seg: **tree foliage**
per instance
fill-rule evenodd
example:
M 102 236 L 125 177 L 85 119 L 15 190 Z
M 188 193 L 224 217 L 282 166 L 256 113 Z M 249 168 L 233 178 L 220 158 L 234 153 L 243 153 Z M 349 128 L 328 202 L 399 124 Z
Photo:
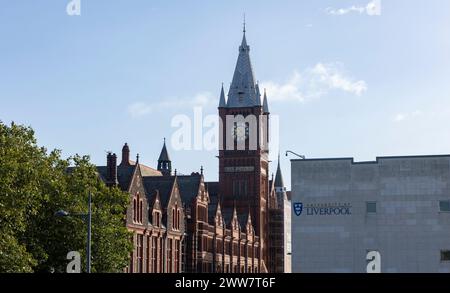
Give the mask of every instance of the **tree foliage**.
M 62 159 L 60 151 L 56 150 L 49 152 L 44 148 L 38 146 L 32 128 L 12 124 L 8 126 L 0 122 L 0 272 L 65 272 L 68 261 L 65 257 L 69 251 L 81 252 L 84 270 L 86 256 L 87 226 L 83 219 L 77 216 L 87 212 L 88 193 L 92 193 L 92 272 L 120 272 L 127 264 L 132 246 L 129 233 L 125 227 L 124 214 L 129 199 L 127 194 L 116 188 L 108 188 L 99 178 L 95 166 L 89 162 L 89 157 L 77 155 L 68 159 Z M 55 217 L 55 211 L 64 210 L 70 213 L 71 217 Z

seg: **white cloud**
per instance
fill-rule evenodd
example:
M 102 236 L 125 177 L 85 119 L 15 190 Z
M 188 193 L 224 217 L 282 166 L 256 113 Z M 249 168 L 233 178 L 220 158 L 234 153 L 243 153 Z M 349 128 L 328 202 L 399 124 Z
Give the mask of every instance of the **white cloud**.
M 367 89 L 367 83 L 363 80 L 355 80 L 347 74 L 340 63 L 318 63 L 313 67 L 305 70 L 301 73 L 297 70 L 294 71 L 289 79 L 284 83 L 278 83 L 271 81 L 262 82 L 262 87 L 266 89 L 270 97 L 271 101 L 297 101 L 301 102 L 322 96 L 333 90 L 340 90 L 358 96 L 362 95 Z
M 360 14 L 364 13 L 365 12 L 365 8 L 360 6 L 350 6 L 352 7 L 344 8 L 334 9 L 330 7 L 329 6 L 326 10 L 327 14 L 332 15 L 343 15 L 347 14 L 351 12 L 357 12 Z
M 184 98 L 173 98 L 153 103 L 142 102 L 142 101 L 132 103 L 128 107 L 128 114 L 134 118 L 142 117 L 151 113 L 169 109 L 172 109 L 186 107 L 196 107 L 194 106 L 206 107 L 213 104 L 217 102 L 215 97 L 209 92 L 200 92 L 192 97 Z
M 143 116 L 151 112 L 152 111 L 152 107 L 148 104 L 141 102 L 137 102 L 130 104 L 128 107 L 128 112 L 131 116 L 136 118 L 137 117 Z
M 318 63 L 312 70 L 313 75 L 326 85 L 331 89 L 339 89 L 359 96 L 367 90 L 366 82 L 362 80 L 358 81 L 353 81 L 351 77 L 346 76 L 344 72 L 339 68 L 339 64 L 326 64 Z
M 364 6 L 359 6 L 353 5 L 349 7 L 345 8 L 339 8 L 337 9 L 329 7 L 325 10 L 326 13 L 330 15 L 335 15 L 340 16 L 355 12 L 356 13 L 362 14 L 366 14 L 370 16 L 377 16 L 381 15 L 381 0 L 373 0 L 366 5 Z
M 394 121 L 397 122 L 401 122 L 412 119 L 418 117 L 422 115 L 422 112 L 418 110 L 416 110 L 416 111 L 408 113 L 397 113 L 394 117 Z

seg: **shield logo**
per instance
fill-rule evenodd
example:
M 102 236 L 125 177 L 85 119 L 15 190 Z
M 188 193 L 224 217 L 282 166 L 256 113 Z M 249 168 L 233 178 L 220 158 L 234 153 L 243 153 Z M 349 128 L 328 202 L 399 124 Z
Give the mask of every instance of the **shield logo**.
M 302 214 L 303 208 L 303 203 L 294 203 L 294 211 L 296 215 L 296 216 L 300 216 Z

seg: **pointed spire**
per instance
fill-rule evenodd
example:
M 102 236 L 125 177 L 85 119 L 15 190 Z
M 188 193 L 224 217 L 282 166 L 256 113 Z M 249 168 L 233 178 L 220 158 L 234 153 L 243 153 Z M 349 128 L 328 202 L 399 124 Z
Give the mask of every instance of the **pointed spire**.
M 159 158 L 160 161 L 170 161 L 170 160 L 166 146 L 166 138 L 164 138 L 162 151 L 161 152 Z
M 239 107 L 253 107 L 257 103 L 256 90 L 256 85 L 253 71 L 251 63 L 249 54 L 250 48 L 247 44 L 245 31 L 244 32 L 241 45 L 239 48 L 239 54 L 231 85 L 229 91 L 228 97 L 227 106 L 232 108 Z
M 163 148 L 162 148 L 158 161 L 158 166 L 157 170 L 162 172 L 161 173 L 164 175 L 170 175 L 171 173 L 171 160 L 170 160 L 166 146 L 166 139 L 164 138 Z
M 269 110 L 268 104 L 267 97 L 266 89 L 264 89 L 264 93 L 263 108 L 263 112 L 266 113 L 270 113 Z
M 285 188 L 281 170 L 280 163 L 280 154 L 278 154 L 278 164 L 275 179 L 275 187 Z
M 261 96 L 259 87 L 259 83 L 257 83 L 256 86 L 256 104 L 257 106 L 261 106 Z
M 224 90 L 223 83 L 222 84 L 220 97 L 219 108 L 224 108 L 226 107 L 226 103 Z

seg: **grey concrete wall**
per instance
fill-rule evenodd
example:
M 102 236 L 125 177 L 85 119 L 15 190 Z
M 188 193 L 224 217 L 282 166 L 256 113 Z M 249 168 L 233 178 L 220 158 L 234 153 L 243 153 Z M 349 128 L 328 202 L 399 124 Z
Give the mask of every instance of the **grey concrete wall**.
M 381 264 L 382 272 L 450 272 L 450 262 L 440 262 L 440 250 L 450 250 L 450 213 L 439 212 L 439 200 L 450 200 L 450 156 L 420 157 L 379 158 L 376 163 L 353 163 L 352 159 L 306 160 L 292 160 L 292 204 L 303 203 L 303 213 L 298 217 L 292 209 L 292 272 L 366 272 L 367 263 L 366 258 L 367 251 L 376 250 L 381 253 Z M 306 208 L 309 204 L 315 207 L 342 205 L 350 205 L 351 215 L 308 215 Z M 377 213 L 371 215 L 365 211 L 367 201 L 377 202 Z

